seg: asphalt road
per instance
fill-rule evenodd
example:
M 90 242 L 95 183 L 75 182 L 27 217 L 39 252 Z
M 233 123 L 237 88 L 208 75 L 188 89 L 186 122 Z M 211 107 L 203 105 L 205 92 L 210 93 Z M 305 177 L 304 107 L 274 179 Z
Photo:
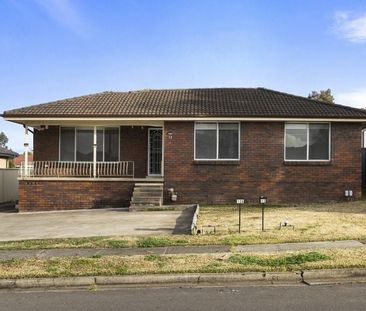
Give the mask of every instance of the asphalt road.
M 366 300 L 366 284 L 360 285 L 306 286 L 276 286 L 226 287 L 169 288 L 121 288 L 89 290 L 39 291 L 0 291 L 0 311 L 35 310 L 39 311 L 48 310 L 56 311 L 61 310 L 75 311 L 80 310 L 126 310 L 130 311 L 141 310 L 159 310 L 163 311 L 182 310 L 186 311 L 193 310 L 205 311 L 210 310 L 282 310 L 330 310 L 334 311 L 341 310 L 365 310 Z

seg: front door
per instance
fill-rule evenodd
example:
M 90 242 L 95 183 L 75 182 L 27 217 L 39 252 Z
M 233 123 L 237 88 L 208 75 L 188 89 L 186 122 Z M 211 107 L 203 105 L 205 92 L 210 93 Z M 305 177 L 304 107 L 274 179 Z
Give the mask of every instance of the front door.
M 149 128 L 148 131 L 148 175 L 151 176 L 161 176 L 162 174 L 162 128 Z

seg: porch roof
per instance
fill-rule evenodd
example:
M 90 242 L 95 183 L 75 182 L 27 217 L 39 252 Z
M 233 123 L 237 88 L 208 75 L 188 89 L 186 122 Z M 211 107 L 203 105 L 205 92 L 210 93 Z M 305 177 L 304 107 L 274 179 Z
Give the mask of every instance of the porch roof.
M 365 110 L 334 104 L 330 104 L 298 96 L 262 88 L 212 88 L 210 89 L 182 89 L 160 90 L 147 90 L 128 92 L 106 92 L 77 97 L 5 111 L 2 116 L 8 119 L 47 118 L 128 118 L 133 119 L 142 118 L 209 117 L 286 118 L 314 118 L 337 119 L 366 119 L 366 114 Z

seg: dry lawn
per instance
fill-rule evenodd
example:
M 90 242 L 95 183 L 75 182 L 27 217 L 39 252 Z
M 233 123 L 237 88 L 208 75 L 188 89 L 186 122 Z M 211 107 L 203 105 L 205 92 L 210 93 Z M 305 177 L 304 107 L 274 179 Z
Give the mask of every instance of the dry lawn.
M 366 201 L 357 201 L 355 202 L 305 205 L 293 207 L 269 207 L 265 208 L 265 232 L 261 232 L 261 209 L 257 207 L 244 207 L 242 210 L 242 234 L 236 234 L 226 238 L 233 242 L 228 244 L 239 244 L 241 239 L 243 244 L 258 243 L 269 243 L 292 242 L 308 241 L 339 240 L 351 239 L 362 240 L 366 239 Z M 226 235 L 230 233 L 238 233 L 238 207 L 202 207 L 200 213 L 198 226 L 204 233 L 212 232 L 213 226 L 217 229 L 215 236 Z M 280 228 L 280 224 L 287 218 L 290 224 L 295 227 Z

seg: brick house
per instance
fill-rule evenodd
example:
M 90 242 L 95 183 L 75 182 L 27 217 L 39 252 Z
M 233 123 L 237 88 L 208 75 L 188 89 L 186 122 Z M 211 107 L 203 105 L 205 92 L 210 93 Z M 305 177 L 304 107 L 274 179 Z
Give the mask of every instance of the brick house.
M 10 149 L 9 149 L 6 147 L 4 147 L 0 146 L 0 169 L 3 168 L 7 168 L 11 167 L 10 162 L 11 161 L 16 157 L 18 156 L 18 154 Z
M 33 127 L 34 151 L 32 163 L 26 156 L 19 176 L 19 209 L 23 211 L 112 207 L 117 207 L 142 204 L 231 203 L 239 196 L 256 203 L 260 195 L 266 195 L 270 203 L 315 202 L 343 200 L 346 190 L 352 190 L 352 195 L 357 199 L 361 197 L 361 132 L 366 122 L 366 111 L 345 106 L 326 103 L 262 88 L 221 88 L 207 89 L 152 90 L 129 92 L 107 92 L 78 97 L 3 112 L 4 119 L 24 125 L 25 129 L 25 155 L 28 147 L 28 133 Z

